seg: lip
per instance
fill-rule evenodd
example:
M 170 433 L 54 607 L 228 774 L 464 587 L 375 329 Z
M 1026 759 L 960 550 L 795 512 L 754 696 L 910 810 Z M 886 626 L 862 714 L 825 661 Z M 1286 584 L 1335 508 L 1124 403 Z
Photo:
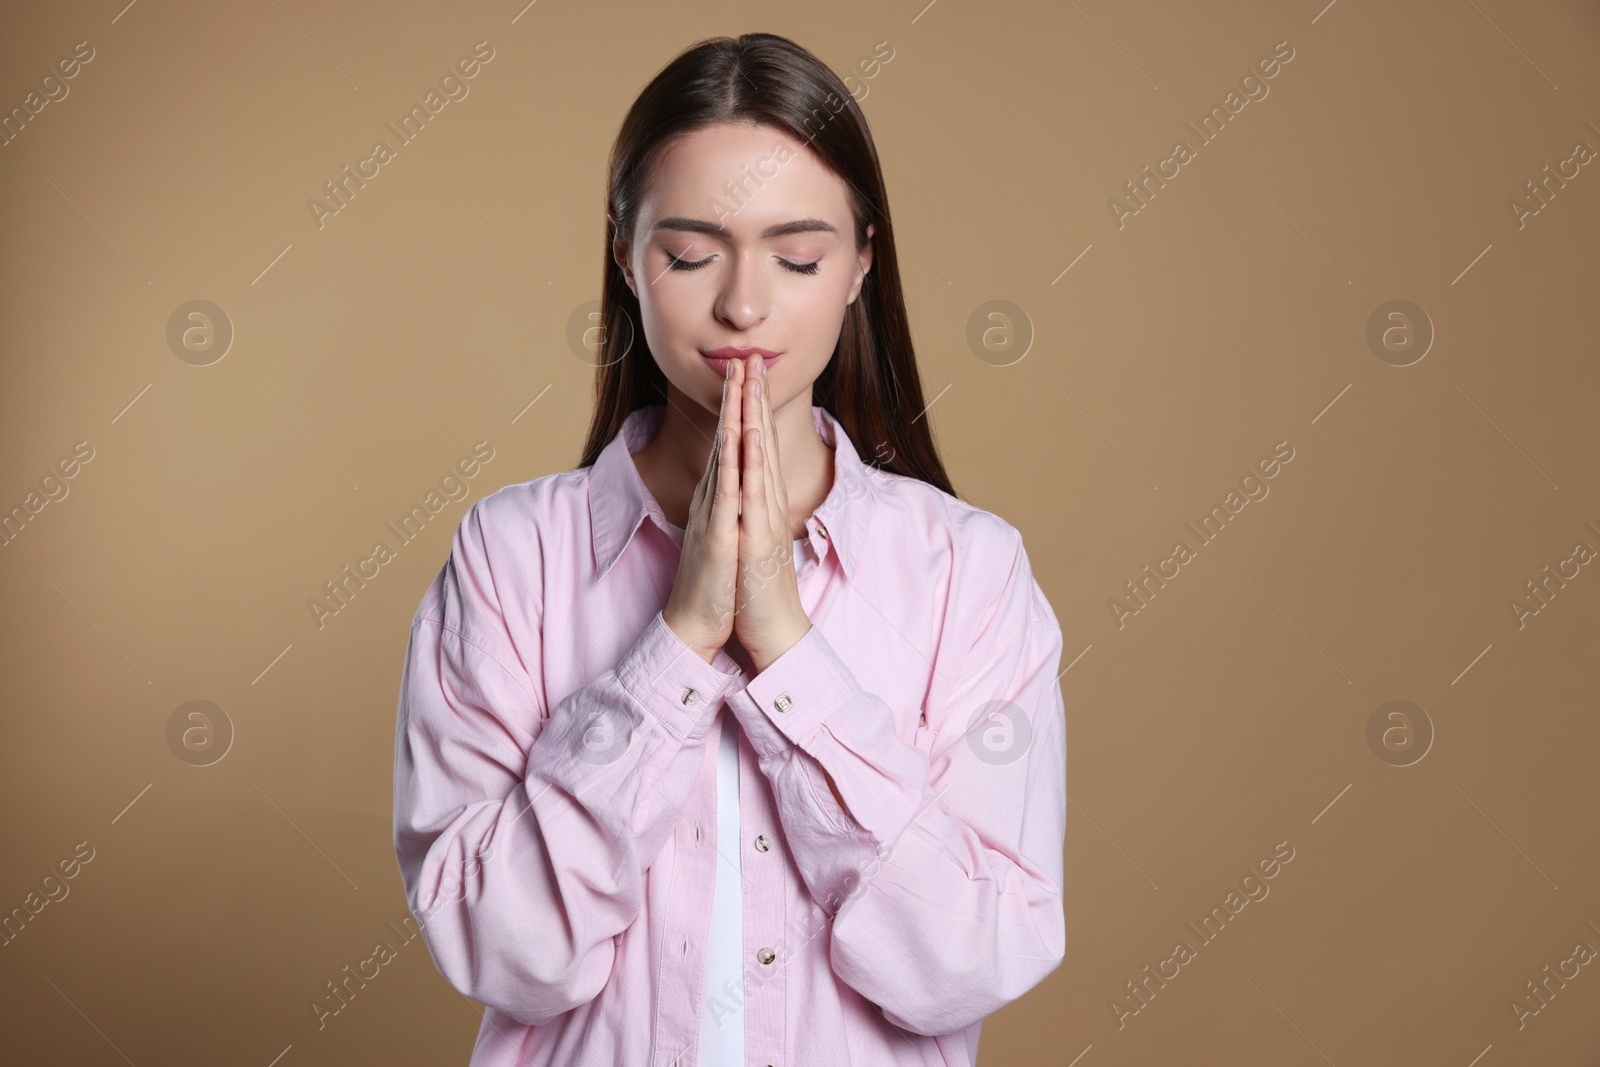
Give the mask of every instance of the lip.
M 782 354 L 755 347 L 727 346 L 709 351 L 702 351 L 701 354 L 711 368 L 720 375 L 726 376 L 728 363 L 735 360 L 743 361 L 753 354 L 760 354 L 765 368 L 769 369 L 780 359 Z

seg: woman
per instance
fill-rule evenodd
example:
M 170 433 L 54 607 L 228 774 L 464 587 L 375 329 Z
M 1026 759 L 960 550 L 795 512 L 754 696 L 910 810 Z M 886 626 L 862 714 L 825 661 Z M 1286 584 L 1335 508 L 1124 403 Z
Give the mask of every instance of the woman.
M 973 1064 L 982 1018 L 1036 986 L 1064 957 L 1065 725 L 1056 675 L 1062 636 L 1014 527 L 955 498 L 927 430 L 881 174 L 866 121 L 838 78 L 810 53 L 780 36 L 711 39 L 681 54 L 645 88 L 625 119 L 611 159 L 597 410 L 580 467 L 504 488 L 471 506 L 412 623 L 396 735 L 395 846 L 408 898 L 438 968 L 457 990 L 486 1005 L 473 1066 Z

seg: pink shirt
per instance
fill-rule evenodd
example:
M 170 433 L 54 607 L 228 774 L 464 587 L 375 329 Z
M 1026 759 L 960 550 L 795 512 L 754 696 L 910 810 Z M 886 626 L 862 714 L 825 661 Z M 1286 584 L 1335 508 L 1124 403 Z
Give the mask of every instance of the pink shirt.
M 630 457 L 656 434 L 665 408 L 638 408 L 594 464 L 503 488 L 471 506 L 413 619 L 400 690 L 395 755 L 394 839 L 407 897 L 438 969 L 458 991 L 487 1006 L 471 1067 L 695 1067 L 704 1011 L 739 1020 L 752 1067 L 974 1065 L 982 1019 L 1032 989 L 1064 960 L 1065 720 L 1057 673 L 1063 639 L 1014 527 L 921 481 L 866 466 L 840 423 L 814 405 L 817 430 L 834 452 L 834 485 L 808 522 L 797 587 L 813 628 L 761 674 L 749 675 L 723 650 L 708 665 L 661 620 L 681 546 Z M 713 898 L 719 863 L 716 792 L 721 713 L 737 718 L 743 989 L 705 989 Z

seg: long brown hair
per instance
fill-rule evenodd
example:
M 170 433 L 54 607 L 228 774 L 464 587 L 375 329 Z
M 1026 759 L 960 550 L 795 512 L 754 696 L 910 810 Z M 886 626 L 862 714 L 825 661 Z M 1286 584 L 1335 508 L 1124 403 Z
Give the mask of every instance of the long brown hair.
M 866 465 L 923 480 L 955 497 L 925 420 L 915 418 L 925 407 L 902 291 L 888 201 L 877 154 L 865 117 L 840 79 L 812 53 L 783 36 L 756 33 L 708 39 L 681 52 L 641 91 L 622 123 L 609 162 L 608 211 L 600 316 L 602 329 L 597 359 L 596 404 L 580 467 L 591 466 L 634 409 L 664 402 L 668 383 L 644 344 L 640 306 L 612 253 L 619 233 L 631 241 L 639 205 L 653 162 L 675 137 L 720 122 L 755 122 L 781 129 L 807 145 L 850 188 L 858 251 L 868 246 L 867 226 L 873 225 L 874 258 L 857 299 L 847 307 L 834 355 L 813 385 L 812 401 L 838 419 Z

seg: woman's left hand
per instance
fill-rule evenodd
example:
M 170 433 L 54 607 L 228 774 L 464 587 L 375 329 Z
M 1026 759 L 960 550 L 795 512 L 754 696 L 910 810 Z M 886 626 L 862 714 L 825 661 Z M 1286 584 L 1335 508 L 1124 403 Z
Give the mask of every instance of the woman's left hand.
M 788 502 L 779 460 L 777 434 L 773 423 L 765 366 L 759 355 L 753 355 L 735 371 L 742 392 L 741 492 L 740 543 L 734 626 L 735 638 L 748 654 L 758 674 L 806 635 L 812 625 L 802 606 L 793 565 Z

